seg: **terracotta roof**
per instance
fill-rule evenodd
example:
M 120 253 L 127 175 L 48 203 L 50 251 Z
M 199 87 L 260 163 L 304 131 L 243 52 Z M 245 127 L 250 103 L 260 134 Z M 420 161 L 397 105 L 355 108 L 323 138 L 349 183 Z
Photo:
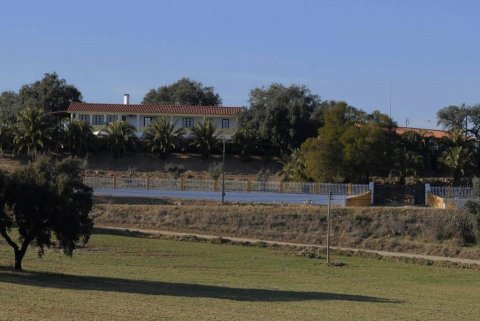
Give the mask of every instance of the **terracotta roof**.
M 87 103 L 71 102 L 67 110 L 68 113 L 79 112 L 98 112 L 129 113 L 136 114 L 134 113 L 157 114 L 172 114 L 195 115 L 217 115 L 234 116 L 239 114 L 243 109 L 243 107 L 193 106 L 189 105 L 167 105 L 145 104 L 131 104 L 127 105 L 123 104 L 113 104 L 91 103 Z
M 398 127 L 395 129 L 397 134 L 401 135 L 408 131 L 414 131 L 419 133 L 423 133 L 426 132 L 426 135 L 429 137 L 441 138 L 449 136 L 449 132 L 444 130 L 429 129 L 419 128 L 402 127 Z

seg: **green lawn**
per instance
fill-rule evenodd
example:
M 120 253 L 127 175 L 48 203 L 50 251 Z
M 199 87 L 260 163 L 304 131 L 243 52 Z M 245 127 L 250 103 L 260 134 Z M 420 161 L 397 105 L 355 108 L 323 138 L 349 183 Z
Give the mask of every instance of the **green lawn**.
M 10 249 L 4 243 L 0 243 L 0 320 L 250 320 L 480 320 L 480 271 L 465 270 L 351 257 L 335 257 L 336 261 L 347 263 L 342 267 L 327 267 L 320 260 L 297 257 L 277 249 L 162 240 L 102 235 L 94 235 L 87 247 L 76 252 L 73 258 L 64 257 L 61 253 L 48 251 L 44 259 L 37 259 L 35 251 L 30 250 L 23 264 L 27 272 L 17 273 L 10 269 L 12 257 Z

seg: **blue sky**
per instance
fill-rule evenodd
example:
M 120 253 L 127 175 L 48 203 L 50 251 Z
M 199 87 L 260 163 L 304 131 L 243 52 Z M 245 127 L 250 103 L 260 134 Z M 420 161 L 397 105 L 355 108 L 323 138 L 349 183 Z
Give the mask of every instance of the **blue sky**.
M 130 93 L 132 102 L 140 102 L 147 91 L 186 76 L 215 87 L 226 105 L 247 105 L 250 89 L 275 82 L 304 84 L 324 99 L 344 100 L 367 111 L 379 110 L 389 113 L 389 82 L 392 81 L 392 116 L 402 126 L 409 117 L 411 126 L 434 127 L 436 111 L 443 106 L 465 102 L 469 104 L 480 103 L 480 3 L 473 1 L 412 0 L 394 1 L 340 0 L 334 1 L 294 0 L 192 1 L 59 1 L 11 1 L 2 3 L 0 25 L 0 90 L 18 90 L 20 85 L 40 79 L 44 73 L 54 71 L 81 90 L 87 102 L 122 102 L 122 93 Z

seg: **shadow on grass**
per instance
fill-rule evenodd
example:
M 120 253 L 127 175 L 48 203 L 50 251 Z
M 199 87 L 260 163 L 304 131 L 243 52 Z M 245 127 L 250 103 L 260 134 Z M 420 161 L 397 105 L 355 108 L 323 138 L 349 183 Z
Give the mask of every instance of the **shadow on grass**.
M 122 236 L 127 237 L 144 238 L 148 238 L 152 236 L 151 234 L 138 231 L 130 230 L 128 228 L 122 229 L 105 228 L 101 227 L 94 227 L 93 230 L 93 234 L 103 235 Z
M 94 204 L 115 205 L 172 205 L 176 203 L 172 200 L 156 197 L 126 197 L 104 196 L 94 196 Z
M 309 292 L 238 288 L 195 284 L 125 279 L 93 276 L 79 276 L 40 272 L 20 272 L 4 267 L 0 267 L 0 282 L 48 288 L 78 290 L 98 291 L 153 295 L 161 295 L 196 298 L 194 297 L 221 299 L 238 301 L 261 302 L 288 301 L 321 300 L 330 300 L 364 302 L 383 303 L 402 303 L 399 301 L 369 296 L 320 292 Z

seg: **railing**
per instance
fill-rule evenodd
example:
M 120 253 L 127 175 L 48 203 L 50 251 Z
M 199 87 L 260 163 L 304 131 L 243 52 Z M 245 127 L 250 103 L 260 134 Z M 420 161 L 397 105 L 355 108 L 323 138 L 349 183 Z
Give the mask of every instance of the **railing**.
M 462 187 L 440 186 L 431 186 L 431 193 L 437 196 L 442 198 L 447 208 L 451 207 L 460 208 L 464 208 L 466 204 L 469 200 L 473 200 L 476 199 L 476 190 L 472 187 L 460 186 Z
M 454 198 L 450 199 L 447 199 L 447 203 L 450 202 L 451 202 L 456 205 L 454 206 L 459 209 L 464 208 L 468 201 L 472 200 L 474 199 L 468 198 Z
M 358 195 L 363 194 L 369 191 L 369 185 L 359 184 L 341 184 L 298 182 L 260 181 L 255 181 L 225 180 L 225 192 L 261 192 L 278 193 L 301 194 L 327 194 L 331 191 L 333 195 Z M 203 191 L 207 192 L 220 191 L 222 182 L 221 180 L 209 180 L 189 179 L 181 178 L 177 179 L 159 178 L 102 177 L 90 177 L 84 177 L 84 183 L 89 186 L 95 189 L 139 189 L 154 190 L 177 191 Z
M 84 184 L 89 186 L 95 189 L 114 189 L 116 188 L 115 183 L 116 185 L 115 179 L 112 179 L 112 177 L 84 177 L 83 180 Z
M 471 199 L 475 198 L 475 192 L 473 188 L 471 187 L 462 187 L 440 186 L 432 186 L 431 191 L 433 194 L 443 198 L 452 198 Z

